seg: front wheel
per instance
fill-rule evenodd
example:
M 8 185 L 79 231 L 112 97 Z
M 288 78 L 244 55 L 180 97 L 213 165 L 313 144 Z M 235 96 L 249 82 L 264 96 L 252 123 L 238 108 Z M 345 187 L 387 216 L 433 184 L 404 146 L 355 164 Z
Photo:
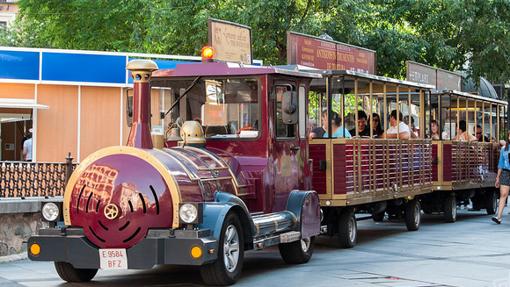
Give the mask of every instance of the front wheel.
M 54 262 L 55 268 L 58 274 L 61 279 L 67 282 L 88 282 L 92 280 L 97 273 L 99 269 L 83 269 L 75 268 L 72 264 L 65 262 Z
M 280 254 L 283 260 L 288 264 L 300 264 L 307 263 L 311 258 L 313 253 L 313 249 L 314 237 L 309 238 L 303 238 L 297 241 L 289 243 L 283 243 L 279 244 L 279 248 Z
M 354 209 L 350 208 L 346 208 L 341 211 L 340 216 L 338 223 L 338 238 L 340 246 L 344 248 L 351 248 L 355 246 L 357 241 L 357 223 L 354 212 Z
M 244 259 L 244 240 L 241 226 L 239 218 L 234 213 L 228 214 L 223 223 L 220 238 L 218 244 L 218 257 L 215 262 L 202 266 L 200 271 L 202 279 L 206 285 L 230 285 L 236 282 L 240 276 Z
M 418 230 L 420 225 L 421 219 L 421 206 L 419 200 L 415 198 L 415 199 L 408 201 L 405 208 L 405 220 L 408 231 L 414 231 Z
M 456 221 L 457 211 L 457 204 L 455 194 L 451 194 L 451 195 L 446 197 L 446 199 L 444 203 L 444 218 L 445 222 L 452 223 Z

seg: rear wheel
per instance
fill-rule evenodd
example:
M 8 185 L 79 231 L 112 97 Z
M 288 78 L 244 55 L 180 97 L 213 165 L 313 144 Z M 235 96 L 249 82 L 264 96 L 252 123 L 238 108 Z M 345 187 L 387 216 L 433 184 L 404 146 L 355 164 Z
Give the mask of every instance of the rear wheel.
M 350 208 L 346 208 L 341 211 L 340 216 L 338 223 L 338 240 L 341 247 L 346 248 L 351 248 L 356 245 L 357 239 L 357 224 L 354 212 L 354 209 Z
M 385 212 L 381 212 L 377 213 L 372 213 L 372 217 L 373 221 L 378 222 L 382 222 L 384 220 Z
M 418 230 L 420 225 L 421 219 L 421 208 L 419 200 L 415 198 L 415 199 L 408 201 L 405 208 L 405 220 L 408 231 L 414 231 Z
M 444 204 L 444 218 L 445 222 L 452 223 L 456 221 L 457 211 L 457 205 L 456 198 L 454 193 L 452 193 L 452 194 L 446 197 Z
M 72 264 L 65 262 L 54 262 L 55 268 L 60 278 L 65 281 L 70 282 L 88 282 L 92 280 L 97 273 L 99 269 L 83 269 L 75 268 Z
M 230 213 L 224 220 L 218 245 L 218 257 L 216 261 L 210 264 L 205 265 L 200 268 L 202 279 L 207 285 L 230 285 L 236 282 L 240 276 L 243 264 L 244 256 L 244 239 L 242 235 L 242 231 L 240 222 L 238 218 L 234 213 Z
M 496 213 L 498 202 L 498 198 L 496 192 L 492 190 L 488 190 L 485 195 L 485 205 L 486 211 L 488 215 L 492 215 Z
M 303 238 L 297 241 L 289 243 L 283 243 L 279 244 L 279 248 L 280 254 L 283 260 L 288 264 L 300 264 L 308 262 L 312 256 L 313 250 L 314 237 L 310 238 Z

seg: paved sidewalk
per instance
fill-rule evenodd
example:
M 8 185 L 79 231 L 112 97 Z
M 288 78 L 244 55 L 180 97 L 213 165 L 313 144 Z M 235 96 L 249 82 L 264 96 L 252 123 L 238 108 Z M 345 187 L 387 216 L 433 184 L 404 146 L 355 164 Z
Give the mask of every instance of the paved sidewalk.
M 439 216 L 425 216 L 420 230 L 416 232 L 407 232 L 403 222 L 391 222 L 375 223 L 370 220 L 359 222 L 360 240 L 359 245 L 352 249 L 338 249 L 333 239 L 321 238 L 316 246 L 314 257 L 307 265 L 290 266 L 283 263 L 275 249 L 248 253 L 242 278 L 236 286 L 342 286 L 365 287 L 390 286 L 423 287 L 455 286 L 464 287 L 510 287 L 510 243 L 510 217 L 500 226 L 490 223 L 490 217 L 481 212 L 460 212 L 458 222 L 446 225 Z M 83 286 L 196 286 L 201 284 L 199 273 L 196 268 L 160 266 L 148 271 L 100 271 L 92 284 L 77 284 Z M 0 286 L 59 286 L 63 283 L 56 274 L 51 263 L 31 262 L 27 260 L 0 263 Z

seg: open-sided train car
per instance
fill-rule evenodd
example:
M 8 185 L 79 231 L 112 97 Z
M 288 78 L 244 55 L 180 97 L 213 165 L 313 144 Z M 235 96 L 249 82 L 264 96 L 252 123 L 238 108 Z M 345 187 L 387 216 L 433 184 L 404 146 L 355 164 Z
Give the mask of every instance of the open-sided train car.
M 337 235 L 341 246 L 350 247 L 355 245 L 357 237 L 357 226 L 355 212 L 370 212 L 376 221 L 382 221 L 386 213 L 395 217 L 404 217 L 408 230 L 418 230 L 420 223 L 420 205 L 419 196 L 431 192 L 432 186 L 432 142 L 425 137 L 425 117 L 429 99 L 431 86 L 349 71 L 322 71 L 324 79 L 314 79 L 311 86 L 310 107 L 311 122 L 317 126 L 337 120 L 340 126 L 349 130 L 350 138 L 335 138 L 331 128 L 332 124 L 327 125 L 326 137 L 310 139 L 310 158 L 313 164 L 313 189 L 318 192 L 324 216 L 323 221 L 329 235 Z M 394 138 L 380 132 L 394 124 L 398 134 L 405 117 L 416 124 L 413 137 L 405 140 Z M 394 109 L 395 117 L 392 121 L 389 116 Z M 371 121 L 378 116 L 379 122 Z
M 443 212 L 446 222 L 455 222 L 457 214 L 457 205 L 461 204 L 467 206 L 471 203 L 474 210 L 486 209 L 488 214 L 494 214 L 497 208 L 498 192 L 495 186 L 500 145 L 499 139 L 506 139 L 506 122 L 507 102 L 492 98 L 483 97 L 473 94 L 456 91 L 445 91 L 432 94 L 431 100 L 430 115 L 431 135 L 433 142 L 432 150 L 433 162 L 432 176 L 434 184 L 434 193 L 422 199 L 424 213 Z
M 305 263 L 312 257 L 314 237 L 320 233 L 320 212 L 318 195 L 311 189 L 311 175 L 307 158 L 307 144 L 305 132 L 306 109 L 305 104 L 310 80 L 321 76 L 317 74 L 290 71 L 269 67 L 244 67 L 237 64 L 211 63 L 180 65 L 171 70 L 158 70 L 153 61 L 135 60 L 127 65 L 134 79 L 133 120 L 127 146 L 111 147 L 97 151 L 81 162 L 70 178 L 65 191 L 63 207 L 63 222 L 42 231 L 28 240 L 29 258 L 36 261 L 54 261 L 59 277 L 70 282 L 90 281 L 100 269 L 146 269 L 158 264 L 199 265 L 204 283 L 216 285 L 232 284 L 239 278 L 243 264 L 244 251 L 278 245 L 282 258 L 288 263 Z M 178 141 L 170 142 L 171 148 L 154 148 L 150 132 L 150 97 L 151 75 L 152 85 L 166 89 L 172 93 L 171 108 L 182 120 Z M 59 210 L 50 205 L 43 214 L 46 219 L 57 221 Z

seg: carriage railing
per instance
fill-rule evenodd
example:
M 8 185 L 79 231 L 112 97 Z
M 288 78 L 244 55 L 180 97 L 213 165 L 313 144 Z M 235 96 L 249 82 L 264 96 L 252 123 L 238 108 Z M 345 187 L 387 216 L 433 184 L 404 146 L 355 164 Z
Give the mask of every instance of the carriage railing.
M 499 152 L 497 144 L 477 142 L 471 142 L 451 141 L 451 159 L 445 158 L 444 160 L 446 163 L 451 162 L 451 181 L 454 183 L 465 183 L 480 184 L 494 181 L 497 168 L 497 164 Z
M 353 139 L 312 140 L 310 144 L 310 156 L 314 162 L 313 186 L 319 193 L 335 197 L 339 195 L 352 196 L 370 196 L 375 200 L 397 195 L 402 192 L 418 192 L 432 184 L 432 171 L 432 149 L 430 140 L 411 140 L 367 139 L 361 138 Z M 326 165 L 320 164 L 326 160 Z
M 31 162 L 9 161 L 0 161 L 0 198 L 17 198 L 40 197 L 45 197 L 62 196 L 64 192 L 66 180 L 69 176 L 74 168 L 75 164 L 68 160 L 67 162 Z

